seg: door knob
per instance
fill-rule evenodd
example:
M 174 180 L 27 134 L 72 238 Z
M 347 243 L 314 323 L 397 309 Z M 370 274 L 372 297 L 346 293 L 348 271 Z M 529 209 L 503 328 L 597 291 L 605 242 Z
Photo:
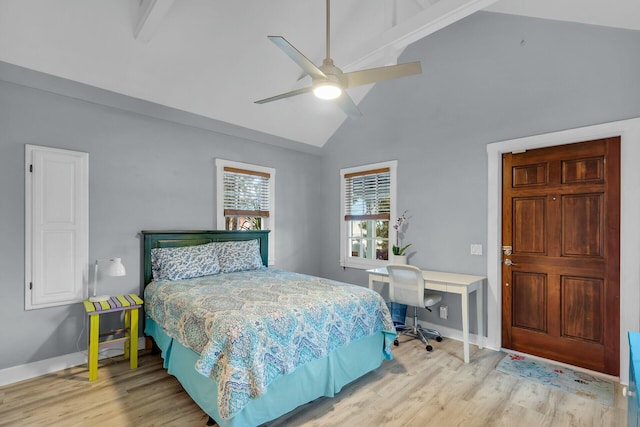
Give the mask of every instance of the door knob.
M 510 260 L 512 259 L 505 259 L 504 262 L 505 265 L 508 266 L 515 266 L 518 265 L 514 263 Z

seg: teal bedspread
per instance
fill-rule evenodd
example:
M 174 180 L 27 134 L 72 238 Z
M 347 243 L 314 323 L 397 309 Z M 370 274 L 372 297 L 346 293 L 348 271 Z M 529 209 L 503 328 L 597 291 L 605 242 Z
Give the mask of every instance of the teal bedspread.
M 334 350 L 349 343 L 381 331 L 385 333 L 384 356 L 391 359 L 391 344 L 396 334 L 387 306 L 379 294 L 367 288 L 316 277 L 269 268 L 258 270 L 216 275 L 178 281 L 155 281 L 145 288 L 145 314 L 154 320 L 171 337 L 200 354 L 195 369 L 203 375 L 212 377 L 218 384 L 218 409 L 223 419 L 229 419 L 239 412 L 252 398 L 262 395 L 273 380 L 292 371 L 310 361 L 325 357 Z

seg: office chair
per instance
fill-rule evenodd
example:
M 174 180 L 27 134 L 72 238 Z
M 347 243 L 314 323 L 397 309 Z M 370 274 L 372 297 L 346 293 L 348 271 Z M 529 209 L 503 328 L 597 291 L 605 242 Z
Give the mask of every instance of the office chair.
M 413 321 L 413 325 L 399 326 L 396 328 L 398 332 L 411 336 L 416 339 L 422 340 L 426 345 L 426 351 L 432 351 L 433 347 L 430 345 L 426 335 L 434 335 L 437 342 L 443 341 L 440 333 L 433 329 L 424 328 L 418 324 L 417 307 L 423 307 L 430 311 L 430 307 L 440 302 L 442 298 L 439 294 L 425 293 L 425 284 L 422 272 L 419 268 L 409 265 L 388 265 L 387 270 L 389 274 L 389 296 L 391 302 L 409 305 L 414 307 Z M 399 345 L 397 338 L 393 345 Z

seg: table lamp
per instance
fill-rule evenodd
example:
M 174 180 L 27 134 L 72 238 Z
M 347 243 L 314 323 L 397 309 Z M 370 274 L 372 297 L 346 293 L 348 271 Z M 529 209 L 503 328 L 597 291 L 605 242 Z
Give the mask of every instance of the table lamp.
M 108 276 L 125 276 L 126 272 L 125 268 L 121 261 L 121 258 L 113 258 L 108 260 L 108 264 L 105 270 L 105 274 Z M 89 301 L 94 302 L 98 302 L 105 301 L 109 300 L 110 296 L 108 295 L 104 295 L 96 296 L 97 288 L 97 280 L 98 272 L 99 260 L 96 259 L 94 269 L 93 296 L 89 298 Z

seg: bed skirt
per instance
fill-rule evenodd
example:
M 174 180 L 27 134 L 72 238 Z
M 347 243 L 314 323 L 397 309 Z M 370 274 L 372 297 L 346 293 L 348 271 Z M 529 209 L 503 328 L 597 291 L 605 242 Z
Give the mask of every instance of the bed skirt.
M 223 420 L 218 412 L 217 399 L 217 383 L 212 379 L 204 376 L 197 372 L 194 367 L 199 355 L 170 337 L 151 319 L 145 319 L 145 334 L 152 337 L 161 350 L 165 368 L 180 381 L 183 387 L 200 408 L 215 420 L 220 427 L 235 427 L 256 426 L 279 417 L 304 404 L 323 396 L 332 397 L 347 384 L 380 366 L 383 360 L 384 334 L 380 332 L 353 342 L 336 350 L 327 357 L 315 360 L 298 368 L 289 374 L 276 379 L 269 385 L 266 393 L 250 401 L 240 412 L 230 419 Z

